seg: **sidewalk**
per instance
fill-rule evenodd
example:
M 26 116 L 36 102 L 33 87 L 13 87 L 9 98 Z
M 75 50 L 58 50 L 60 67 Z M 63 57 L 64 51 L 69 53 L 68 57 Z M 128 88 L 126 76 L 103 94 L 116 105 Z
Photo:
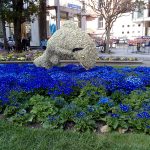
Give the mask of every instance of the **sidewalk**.
M 99 56 L 110 57 L 134 57 L 139 59 L 137 60 L 141 60 L 143 61 L 143 65 L 141 66 L 149 66 L 150 68 L 150 53 L 147 52 L 149 51 L 137 52 L 136 49 L 134 51 L 130 49 L 127 48 L 129 47 L 120 47 L 118 48 L 113 48 L 111 49 L 111 53 L 109 54 L 103 53 L 99 53 Z

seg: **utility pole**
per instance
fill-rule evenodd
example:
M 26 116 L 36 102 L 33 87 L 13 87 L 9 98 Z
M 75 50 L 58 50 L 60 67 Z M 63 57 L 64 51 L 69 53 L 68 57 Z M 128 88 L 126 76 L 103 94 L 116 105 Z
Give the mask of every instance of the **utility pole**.
M 55 0 L 56 8 L 56 20 L 57 30 L 60 29 L 60 1 L 59 0 Z

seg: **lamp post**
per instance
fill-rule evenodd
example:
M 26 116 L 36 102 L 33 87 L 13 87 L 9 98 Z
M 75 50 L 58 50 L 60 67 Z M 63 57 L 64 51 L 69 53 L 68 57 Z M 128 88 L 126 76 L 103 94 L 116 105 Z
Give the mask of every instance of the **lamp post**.
M 55 0 L 56 8 L 56 20 L 57 30 L 60 29 L 60 1 L 59 0 Z
M 82 3 L 81 16 L 81 28 L 84 32 L 86 29 L 86 13 L 85 4 L 85 0 L 82 0 L 81 3 Z

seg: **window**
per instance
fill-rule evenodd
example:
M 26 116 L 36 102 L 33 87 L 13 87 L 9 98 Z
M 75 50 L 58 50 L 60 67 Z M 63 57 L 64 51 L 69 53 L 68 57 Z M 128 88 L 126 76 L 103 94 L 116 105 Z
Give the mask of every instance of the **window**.
M 134 23 L 133 26 L 134 27 L 135 27 Z
M 124 25 L 121 26 L 124 27 Z
M 140 31 L 137 32 L 140 33 Z
M 138 27 L 142 26 L 140 25 L 142 24 L 138 24 Z
M 139 18 L 143 17 L 144 13 L 144 10 L 139 10 L 137 13 L 137 18 Z
M 124 34 L 124 32 L 121 33 Z
M 126 33 L 129 34 L 129 31 Z
M 131 32 L 134 33 L 134 31 Z
M 127 25 L 127 27 L 130 27 L 130 25 Z
M 98 28 L 103 28 L 103 17 L 99 17 L 98 20 Z

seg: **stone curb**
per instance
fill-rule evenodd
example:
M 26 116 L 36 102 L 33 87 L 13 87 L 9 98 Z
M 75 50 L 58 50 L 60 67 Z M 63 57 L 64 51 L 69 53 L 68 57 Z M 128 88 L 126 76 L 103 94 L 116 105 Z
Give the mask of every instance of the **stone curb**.
M 96 60 L 96 65 L 100 66 L 105 65 L 117 65 L 119 66 L 122 65 L 120 66 L 125 65 L 139 65 L 143 64 L 143 61 L 142 60 L 136 61 L 112 61 L 98 60 L 97 62 Z M 0 61 L 0 64 L 31 64 L 34 62 L 32 61 Z M 60 60 L 61 67 L 62 66 L 69 64 L 78 64 L 80 63 L 76 60 Z

